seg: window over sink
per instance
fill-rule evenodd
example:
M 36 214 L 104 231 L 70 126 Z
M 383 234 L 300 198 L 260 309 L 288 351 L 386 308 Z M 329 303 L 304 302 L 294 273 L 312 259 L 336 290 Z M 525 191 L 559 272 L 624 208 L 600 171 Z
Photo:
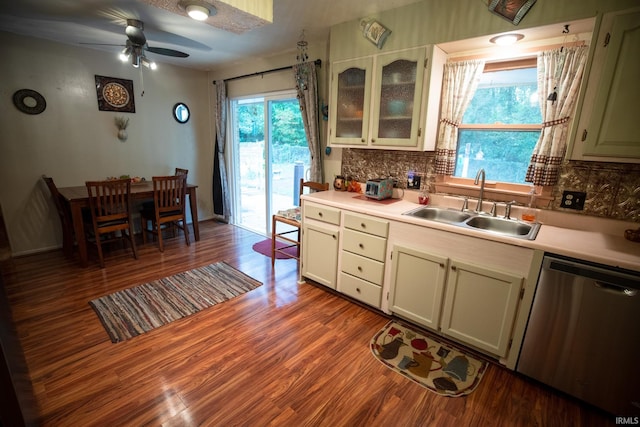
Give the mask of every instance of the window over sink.
M 456 166 L 454 176 L 464 178 L 474 178 L 479 169 L 485 169 L 487 180 L 521 184 L 525 184 L 525 177 L 533 149 L 539 138 L 542 119 L 537 92 L 537 78 L 536 57 L 522 59 L 487 63 L 476 92 L 464 115 L 462 122 L 458 128 L 459 136 Z

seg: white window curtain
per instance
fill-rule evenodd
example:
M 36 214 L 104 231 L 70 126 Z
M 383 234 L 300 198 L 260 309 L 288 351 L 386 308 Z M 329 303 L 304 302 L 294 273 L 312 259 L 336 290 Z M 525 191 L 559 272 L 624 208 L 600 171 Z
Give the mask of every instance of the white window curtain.
M 538 86 L 538 94 L 543 120 L 541 134 L 533 152 L 526 176 L 525 181 L 544 186 L 555 185 L 558 180 L 560 167 L 566 151 L 566 141 L 568 134 L 568 124 L 574 111 L 577 98 L 588 54 L 588 46 L 566 47 L 539 53 L 537 60 Z
M 485 60 L 476 60 L 472 61 L 449 62 L 444 65 L 443 87 L 441 106 L 440 123 L 436 148 L 436 174 L 453 175 L 455 169 L 458 138 L 458 125 L 462 120 L 463 116 L 477 89 L 485 64 Z
M 231 214 L 231 208 L 228 179 L 225 164 L 226 130 L 227 107 L 228 103 L 226 93 L 226 84 L 224 80 L 219 80 L 215 82 L 216 86 L 216 111 L 215 109 L 216 137 L 213 182 L 214 213 L 222 217 L 225 222 L 229 222 Z
M 324 182 L 323 173 L 322 157 L 319 134 L 319 100 L 317 92 L 317 81 L 316 66 L 315 62 L 306 62 L 293 65 L 293 71 L 296 83 L 297 96 L 299 103 L 308 144 L 311 159 L 310 166 L 310 175 L 309 180 L 317 182 Z

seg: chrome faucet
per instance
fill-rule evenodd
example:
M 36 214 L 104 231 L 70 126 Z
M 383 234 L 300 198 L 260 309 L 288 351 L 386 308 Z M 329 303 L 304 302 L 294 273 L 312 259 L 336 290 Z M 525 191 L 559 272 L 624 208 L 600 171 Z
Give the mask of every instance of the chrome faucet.
M 477 173 L 474 181 L 474 185 L 478 185 L 480 179 L 481 179 L 480 184 L 480 191 L 478 199 L 478 202 L 475 211 L 479 213 L 482 212 L 482 208 L 484 192 L 486 174 L 485 176 L 485 171 L 482 167 L 481 169 L 479 169 Z

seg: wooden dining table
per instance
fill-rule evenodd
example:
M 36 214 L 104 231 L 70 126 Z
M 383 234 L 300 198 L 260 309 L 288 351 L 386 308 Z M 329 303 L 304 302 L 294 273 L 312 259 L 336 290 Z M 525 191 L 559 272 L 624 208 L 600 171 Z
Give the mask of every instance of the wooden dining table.
M 77 243 L 81 266 L 85 268 L 88 264 L 87 244 L 85 236 L 82 209 L 89 206 L 89 201 L 88 192 L 86 186 L 74 186 L 70 187 L 59 187 L 58 190 L 70 207 L 74 231 Z M 193 230 L 196 242 L 200 239 L 199 232 L 196 191 L 197 185 L 191 184 L 187 184 L 187 194 L 189 201 Z M 144 181 L 137 183 L 132 183 L 130 193 L 132 201 L 153 199 L 153 185 L 152 181 Z M 184 232 L 189 232 L 187 227 Z

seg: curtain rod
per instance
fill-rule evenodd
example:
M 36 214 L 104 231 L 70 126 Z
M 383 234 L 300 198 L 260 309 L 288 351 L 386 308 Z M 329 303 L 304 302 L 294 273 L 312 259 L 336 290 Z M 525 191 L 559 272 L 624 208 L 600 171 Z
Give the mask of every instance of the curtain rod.
M 293 65 L 289 65 L 291 66 L 287 66 L 273 69 L 259 72 L 252 73 L 244 75 L 223 79 L 224 82 L 227 82 L 233 80 L 250 77 L 261 75 L 274 72 L 281 71 L 293 68 Z M 321 66 L 322 61 L 320 59 L 316 59 L 313 63 L 317 66 Z M 217 81 L 213 81 L 214 86 L 215 85 Z

